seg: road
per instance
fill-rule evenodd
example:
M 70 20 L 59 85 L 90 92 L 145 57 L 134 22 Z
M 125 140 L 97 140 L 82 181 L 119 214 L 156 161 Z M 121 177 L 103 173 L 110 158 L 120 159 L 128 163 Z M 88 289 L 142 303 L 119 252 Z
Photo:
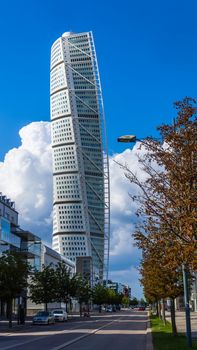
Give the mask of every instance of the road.
M 125 349 L 146 350 L 147 340 L 147 323 L 148 319 L 147 312 L 137 311 L 133 311 L 127 310 L 114 313 L 103 314 L 89 317 L 82 320 L 78 318 L 69 321 L 65 323 L 60 323 L 53 325 L 39 326 L 34 325 L 27 327 L 23 331 L 1 332 L 0 335 L 0 349 L 3 350 L 59 350 L 95 350 L 106 349 L 121 350 Z

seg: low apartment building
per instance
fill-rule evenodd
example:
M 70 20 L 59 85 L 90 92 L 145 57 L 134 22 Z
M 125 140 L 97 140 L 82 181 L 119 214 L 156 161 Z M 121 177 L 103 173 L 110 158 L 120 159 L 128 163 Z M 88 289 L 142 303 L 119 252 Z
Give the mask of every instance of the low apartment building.
M 27 230 L 23 230 L 18 223 L 18 213 L 15 208 L 15 203 L 0 193 L 0 257 L 4 251 L 17 251 L 21 253 L 32 268 L 32 272 L 35 269 L 39 271 L 41 270 L 43 266 L 47 266 L 51 264 L 56 265 L 59 261 L 64 261 L 71 271 L 71 275 L 75 273 L 75 263 L 65 257 L 61 255 L 57 252 L 43 243 L 40 237 Z M 28 291 L 24 291 L 18 299 L 14 301 L 14 311 L 16 314 L 19 306 L 24 308 L 26 313 L 29 314 L 35 313 L 38 309 L 42 309 L 45 307 L 42 305 L 34 305 L 28 297 Z M 1 314 L 5 314 L 6 305 L 0 299 L 0 306 Z M 49 308 L 56 308 L 62 306 L 59 304 L 52 303 L 54 304 L 49 305 Z

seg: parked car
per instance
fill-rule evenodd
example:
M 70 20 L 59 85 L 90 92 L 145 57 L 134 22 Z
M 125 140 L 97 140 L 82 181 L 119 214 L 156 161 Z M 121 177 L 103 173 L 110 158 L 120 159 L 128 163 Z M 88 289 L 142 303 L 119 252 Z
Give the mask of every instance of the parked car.
M 33 324 L 50 324 L 50 323 L 54 324 L 55 323 L 55 319 L 53 314 L 52 312 L 44 311 L 39 311 L 33 318 Z
M 112 306 L 107 306 L 106 308 L 106 312 L 112 312 Z
M 112 311 L 115 312 L 117 311 L 116 305 L 112 305 Z
M 54 310 L 53 313 L 55 320 L 56 321 L 63 321 L 61 322 L 67 321 L 68 317 L 67 312 L 65 310 L 59 309 L 61 310 Z

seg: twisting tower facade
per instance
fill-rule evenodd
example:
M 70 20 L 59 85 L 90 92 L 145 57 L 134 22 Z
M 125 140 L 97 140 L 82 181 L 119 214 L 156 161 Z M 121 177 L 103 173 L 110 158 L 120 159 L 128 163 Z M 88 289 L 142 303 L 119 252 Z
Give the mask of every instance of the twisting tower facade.
M 75 262 L 77 256 L 88 256 L 92 257 L 94 273 L 99 274 L 99 279 L 108 278 L 109 250 L 109 228 L 110 209 L 109 186 L 109 167 L 104 112 L 99 74 L 93 37 L 91 32 L 77 33 L 66 32 L 52 44 L 51 55 L 50 94 L 52 137 L 53 169 L 53 248 Z

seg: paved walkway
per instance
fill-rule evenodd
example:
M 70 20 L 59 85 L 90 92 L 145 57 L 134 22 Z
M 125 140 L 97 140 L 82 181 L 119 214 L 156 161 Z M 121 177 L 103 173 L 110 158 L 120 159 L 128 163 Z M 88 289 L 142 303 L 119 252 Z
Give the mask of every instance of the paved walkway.
M 186 327 L 185 316 L 185 312 L 181 311 L 176 311 L 176 323 L 178 332 L 182 333 L 186 333 Z M 191 312 L 191 322 L 192 338 L 197 338 L 197 312 Z M 171 312 L 166 312 L 166 319 L 171 322 L 170 313 Z

